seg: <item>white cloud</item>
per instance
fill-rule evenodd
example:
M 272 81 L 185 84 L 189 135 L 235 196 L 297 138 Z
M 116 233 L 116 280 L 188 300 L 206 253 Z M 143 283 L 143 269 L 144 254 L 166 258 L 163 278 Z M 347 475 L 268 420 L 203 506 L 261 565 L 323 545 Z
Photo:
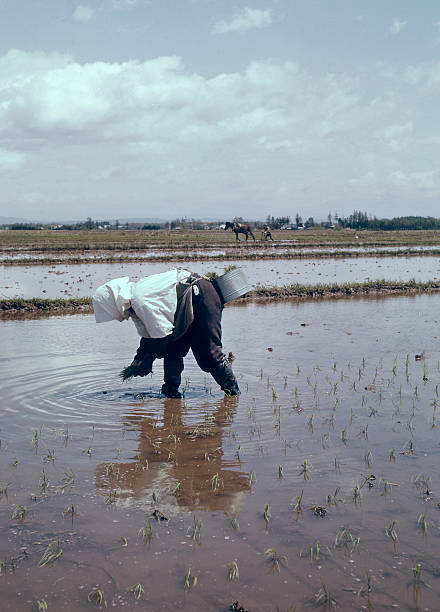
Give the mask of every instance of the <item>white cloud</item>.
M 384 137 L 388 139 L 400 137 L 409 134 L 413 133 L 413 124 L 410 120 L 404 124 L 393 124 L 385 127 L 383 131 Z
M 377 178 L 374 172 L 369 171 L 365 174 L 357 178 L 353 178 L 349 180 L 349 184 L 350 183 L 357 186 L 369 187 L 375 185 L 377 181 Z
M 421 84 L 429 89 L 436 90 L 440 88 L 440 62 L 427 62 L 408 67 L 404 74 L 404 80 L 413 86 Z
M 73 20 L 80 22 L 88 22 L 94 17 L 95 13 L 94 9 L 92 7 L 84 5 L 78 5 L 75 9 L 73 16 Z
M 0 59 L 0 170 L 2 174 L 2 202 L 53 202 L 60 207 L 74 205 L 76 216 L 119 217 L 122 202 L 131 216 L 149 215 L 146 202 L 170 216 L 206 214 L 206 205 L 230 216 L 240 204 L 242 216 L 254 215 L 270 201 L 273 208 L 288 213 L 296 194 L 313 215 L 323 193 L 341 209 L 340 198 L 352 205 L 369 196 L 369 186 L 376 188 L 390 201 L 398 194 L 401 215 L 405 197 L 413 202 L 420 192 L 439 201 L 440 181 L 436 160 L 440 159 L 440 133 L 437 127 L 438 96 L 432 80 L 440 73 L 440 64 L 414 65 L 411 70 L 367 65 L 350 74 L 318 75 L 292 62 L 258 61 L 250 63 L 242 72 L 218 74 L 210 79 L 187 70 L 179 57 L 160 57 L 145 61 L 79 63 L 69 56 L 12 50 Z
M 130 10 L 142 5 L 150 4 L 149 0 L 112 0 L 112 5 L 115 10 L 123 11 Z
M 268 27 L 272 22 L 272 9 L 252 9 L 248 7 L 244 7 L 244 8 L 236 12 L 230 20 L 223 20 L 218 22 L 214 25 L 213 30 L 216 34 L 221 34 L 234 31 L 246 31 L 250 29 Z
M 20 169 L 24 165 L 26 158 L 25 154 L 13 151 L 10 151 L 0 148 L 0 172 L 5 171 L 12 171 Z
M 270 141 L 264 136 L 262 136 L 257 139 L 258 144 L 266 148 L 268 151 L 275 152 L 292 149 L 294 145 L 291 141 L 286 139 L 278 141 Z
M 436 34 L 433 45 L 434 44 L 436 46 L 440 44 L 440 21 L 437 22 L 433 24 L 436 31 Z
M 427 190 L 438 189 L 440 182 L 440 171 L 435 170 L 408 172 L 398 170 L 391 173 L 389 177 L 391 182 L 397 187 L 404 188 L 413 187 L 414 189 Z
M 397 18 L 394 18 L 390 26 L 389 30 L 392 35 L 398 35 L 403 29 L 406 25 L 408 23 Z

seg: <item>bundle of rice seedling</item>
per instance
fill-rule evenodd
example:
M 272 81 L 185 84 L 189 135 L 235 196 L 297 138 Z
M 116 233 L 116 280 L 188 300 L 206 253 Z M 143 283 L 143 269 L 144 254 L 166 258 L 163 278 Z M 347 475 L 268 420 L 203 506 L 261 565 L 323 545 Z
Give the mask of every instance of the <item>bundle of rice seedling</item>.
M 152 354 L 146 353 L 141 360 L 134 360 L 130 365 L 126 367 L 120 372 L 120 376 L 123 382 L 133 377 L 139 376 L 143 377 L 148 375 L 148 374 L 152 373 L 152 366 L 155 358 Z
M 131 364 L 127 366 L 120 372 L 120 376 L 122 380 L 122 382 L 124 382 L 133 377 L 141 375 L 140 374 L 139 369 L 139 365 L 137 365 Z

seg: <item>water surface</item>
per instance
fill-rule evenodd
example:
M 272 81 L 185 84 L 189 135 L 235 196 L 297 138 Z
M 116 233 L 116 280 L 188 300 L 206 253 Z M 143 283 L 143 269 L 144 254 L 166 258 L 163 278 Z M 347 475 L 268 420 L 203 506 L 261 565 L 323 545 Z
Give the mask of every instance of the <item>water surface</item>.
M 2 610 L 30 610 L 32 602 L 45 598 L 51 610 L 91 610 L 87 597 L 97 586 L 103 590 L 109 607 L 140 609 L 226 610 L 234 600 L 254 612 L 296 605 L 298 610 L 316 610 L 316 597 L 324 583 L 342 610 L 437 609 L 440 586 L 438 564 L 440 481 L 436 467 L 440 451 L 438 417 L 440 370 L 438 295 L 367 300 L 353 299 L 327 303 L 228 306 L 224 313 L 224 349 L 236 355 L 233 365 L 243 392 L 238 399 L 224 398 L 213 381 L 199 370 L 190 355 L 186 360 L 183 401 L 160 398 L 161 362 L 157 362 L 153 376 L 121 384 L 117 372 L 132 359 L 138 340 L 131 322 L 95 325 L 92 316 L 55 317 L 41 320 L 1 322 L 0 371 L 2 382 L 0 413 L 0 489 L 8 489 L 0 498 L 2 581 Z M 64 551 L 52 566 L 37 567 L 45 550 L 52 542 Z M 184 589 L 184 577 L 189 568 L 199 581 L 189 590 Z M 137 603 L 129 589 L 140 582 L 146 591 Z M 272 549 L 280 555 L 280 573 L 265 553 Z M 239 569 L 239 581 L 228 580 L 229 569 L 235 559 Z M 24 521 L 10 517 L 17 506 L 27 506 Z M 396 542 L 384 534 L 395 519 Z M 157 522 L 152 514 L 157 509 L 170 520 Z M 325 517 L 315 516 L 313 506 L 325 508 Z M 420 564 L 421 578 L 415 584 L 413 569 Z M 301 511 L 294 508 L 301 495 Z
M 180 266 L 201 273 L 214 272 L 222 274 L 227 266 L 236 265 L 244 270 L 249 283 L 253 286 L 261 285 L 278 286 L 296 283 L 304 284 L 360 282 L 382 279 L 396 281 L 407 281 L 413 279 L 419 281 L 438 280 L 440 276 L 440 257 L 419 257 L 367 257 L 334 259 L 278 260 L 192 262 L 186 265 L 183 261 Z M 20 297 L 24 298 L 39 297 L 89 297 L 98 286 L 113 278 L 128 276 L 135 280 L 148 275 L 166 271 L 174 266 L 170 262 L 156 263 L 140 263 L 89 264 L 46 266 L 0 266 L 0 298 Z

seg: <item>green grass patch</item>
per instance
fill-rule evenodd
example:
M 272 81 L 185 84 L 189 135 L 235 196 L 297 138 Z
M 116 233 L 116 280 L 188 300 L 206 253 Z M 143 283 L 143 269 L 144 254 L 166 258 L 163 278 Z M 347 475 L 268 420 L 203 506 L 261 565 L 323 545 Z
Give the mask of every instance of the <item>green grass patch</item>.
M 247 298 L 255 297 L 260 298 L 287 298 L 291 297 L 304 298 L 323 298 L 337 296 L 341 296 L 387 294 L 404 294 L 418 292 L 420 293 L 439 290 L 440 288 L 440 283 L 436 281 L 417 282 L 414 278 L 408 281 L 400 282 L 378 280 L 361 283 L 326 284 L 308 285 L 296 284 L 270 287 L 258 286 Z
M 74 312 L 91 312 L 92 306 L 92 301 L 90 297 L 82 298 L 70 298 L 66 299 L 60 298 L 53 299 L 43 298 L 29 298 L 31 299 L 18 298 L 6 299 L 0 300 L 0 312 L 4 313 L 13 312 L 45 312 L 54 313 L 64 311 L 67 313 Z

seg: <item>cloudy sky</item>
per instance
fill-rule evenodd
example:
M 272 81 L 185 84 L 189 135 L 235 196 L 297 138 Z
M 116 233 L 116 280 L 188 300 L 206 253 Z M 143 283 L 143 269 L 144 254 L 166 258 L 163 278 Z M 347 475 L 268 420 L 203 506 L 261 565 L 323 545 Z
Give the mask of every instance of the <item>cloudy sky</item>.
M 411 214 L 440 216 L 440 3 L 436 0 L 369 0 L 125 0 L 0 0 L 0 215 L 48 220 L 142 217 L 200 217 L 262 219 L 268 214 L 326 218 L 329 211 L 347 214 L 358 208 L 381 217 Z

